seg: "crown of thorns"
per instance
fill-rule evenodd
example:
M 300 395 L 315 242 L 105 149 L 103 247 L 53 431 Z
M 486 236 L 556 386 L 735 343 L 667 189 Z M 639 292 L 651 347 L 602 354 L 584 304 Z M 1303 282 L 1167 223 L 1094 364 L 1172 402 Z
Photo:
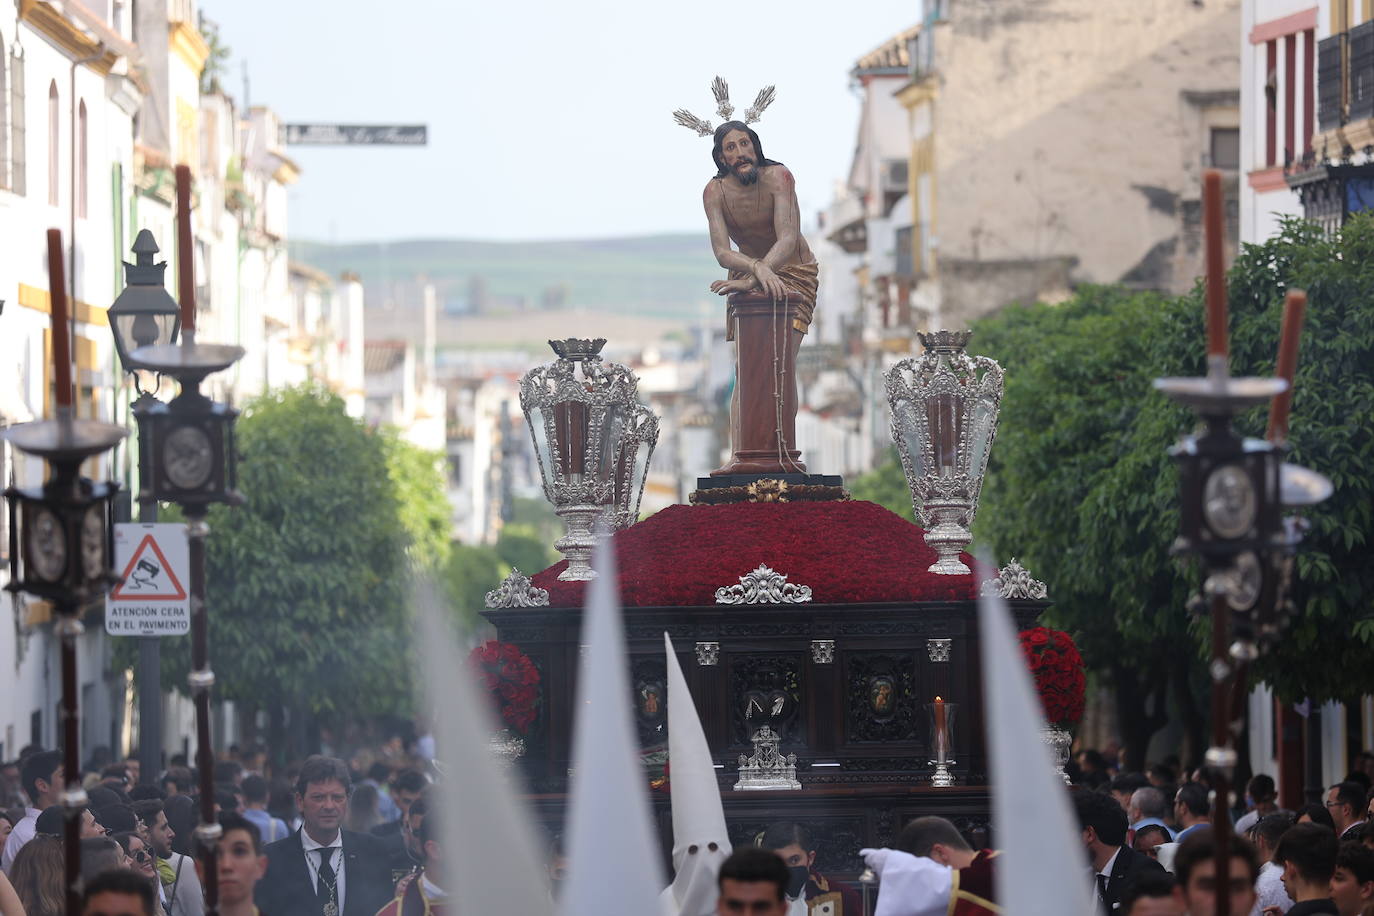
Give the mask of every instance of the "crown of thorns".
M 746 109 L 744 122 L 748 125 L 759 121 L 764 111 L 772 104 L 776 97 L 775 86 L 769 85 L 759 91 L 752 106 Z M 730 101 L 728 83 L 717 75 L 710 86 L 717 104 L 717 114 L 725 121 L 730 120 L 735 110 Z M 712 123 L 697 117 L 685 109 L 679 109 L 673 112 L 673 117 L 678 124 L 693 130 L 701 137 L 710 136 L 714 130 Z

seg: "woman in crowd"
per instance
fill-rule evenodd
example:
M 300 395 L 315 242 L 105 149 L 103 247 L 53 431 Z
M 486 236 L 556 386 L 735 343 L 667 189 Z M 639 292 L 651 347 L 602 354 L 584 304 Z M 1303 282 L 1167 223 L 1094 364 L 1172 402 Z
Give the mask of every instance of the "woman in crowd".
M 165 912 L 161 898 L 161 889 L 157 877 L 153 851 L 148 846 L 137 832 L 124 832 L 113 836 L 123 849 L 126 856 L 126 866 L 142 875 L 153 885 L 155 893 L 155 916 L 164 916 Z
M 20 849 L 13 862 L 9 875 L 27 916 L 65 916 L 64 865 L 62 841 L 54 836 L 37 835 Z

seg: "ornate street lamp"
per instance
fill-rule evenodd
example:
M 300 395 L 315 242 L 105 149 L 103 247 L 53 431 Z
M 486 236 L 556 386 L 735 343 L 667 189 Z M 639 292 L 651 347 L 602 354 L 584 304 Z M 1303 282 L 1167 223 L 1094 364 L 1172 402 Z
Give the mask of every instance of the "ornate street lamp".
M 1204 569 L 1203 597 L 1189 603 L 1194 610 L 1210 615 L 1211 631 L 1212 743 L 1204 755 L 1213 794 L 1213 831 L 1216 883 L 1227 886 L 1231 855 L 1230 785 L 1239 758 L 1233 747 L 1234 736 L 1241 733 L 1243 707 L 1231 701 L 1245 689 L 1248 663 L 1260 654 L 1256 636 L 1267 643 L 1278 635 L 1294 553 L 1301 539 L 1301 524 L 1284 516 L 1284 509 L 1316 504 L 1332 495 L 1331 483 L 1314 471 L 1285 464 L 1287 417 L 1305 294 L 1295 290 L 1287 295 L 1276 378 L 1232 378 L 1229 369 L 1228 305 L 1225 280 L 1223 210 L 1220 173 L 1209 169 L 1203 181 L 1203 214 L 1207 275 L 1207 376 L 1199 378 L 1157 378 L 1155 388 L 1197 412 L 1203 424 L 1201 432 L 1186 436 L 1171 451 L 1180 473 L 1180 534 L 1173 546 L 1174 552 L 1197 555 Z M 1242 437 L 1233 429 L 1233 418 L 1243 410 L 1272 401 L 1269 435 L 1263 440 Z M 1217 916 L 1231 916 L 1224 895 L 1218 897 Z
M 55 382 L 56 418 L 17 425 L 2 433 L 18 450 L 46 460 L 49 478 L 39 487 L 5 489 L 9 515 L 10 580 L 5 588 L 13 593 L 26 592 L 53 603 L 59 619 L 54 630 L 60 641 L 65 788 L 60 800 L 65 812 L 65 880 L 68 912 L 80 912 L 80 842 L 77 818 L 88 799 L 81 784 L 76 656 L 76 639 L 84 630 L 79 616 L 118 580 L 113 563 L 113 503 L 119 484 L 93 481 L 79 475 L 82 462 L 110 449 L 127 434 L 122 427 L 74 417 L 69 312 L 63 269 L 63 253 L 60 229 L 48 231 L 52 351 Z
M 911 492 L 917 522 L 925 531 L 925 540 L 936 552 L 939 560 L 927 571 L 943 575 L 967 574 L 971 570 L 958 558 L 971 539 L 971 530 L 996 430 L 1003 387 L 1003 369 L 994 360 L 964 352 L 972 332 L 941 330 L 917 335 L 926 350 L 919 359 L 904 359 L 892 367 L 886 378 L 886 396 L 891 408 L 891 430 Z
M 146 368 L 130 361 L 130 354 L 138 348 L 177 343 L 181 325 L 181 308 L 165 289 L 166 261 L 154 263 L 154 256 L 160 250 L 151 232 L 145 228 L 138 233 L 132 247 L 136 263 L 124 262 L 126 287 L 107 311 L 109 322 L 120 361 L 127 371 Z
M 151 232 L 144 228 L 138 233 L 132 247 L 136 263 L 124 263 L 126 286 L 107 312 L 114 342 L 122 367 L 132 376 L 138 396 L 131 407 L 135 416 L 140 417 L 158 402 L 153 393 L 142 389 L 137 371 L 147 368 L 131 361 L 130 352 L 143 347 L 177 343 L 181 325 L 181 308 L 165 289 L 166 262 L 153 262 L 159 248 Z M 161 730 L 160 649 L 158 636 L 140 636 L 138 666 L 141 774 L 145 782 L 155 782 L 160 764 Z M 139 501 L 139 520 L 146 523 L 157 522 L 158 502 L 146 496 Z
M 569 561 L 559 579 L 583 581 L 596 578 L 589 561 L 596 537 L 594 527 L 602 517 L 609 528 L 629 527 L 637 516 L 640 497 L 657 433 L 657 418 L 638 402 L 636 377 L 625 366 L 602 362 L 600 352 L 606 339 L 569 339 L 548 342 L 559 358 L 551 364 L 534 368 L 521 379 L 520 402 L 532 435 L 546 497 L 566 524 L 566 533 L 554 545 Z
M 192 669 L 188 679 L 194 697 L 197 725 L 197 767 L 200 779 L 200 822 L 195 831 L 197 853 L 205 867 L 206 916 L 215 916 L 218 900 L 216 844 L 221 832 L 214 815 L 214 757 L 211 745 L 209 705 L 214 676 L 209 666 L 206 592 L 205 541 L 210 531 L 205 519 L 211 503 L 241 504 L 237 484 L 234 424 L 239 411 L 215 402 L 199 390 L 206 376 L 228 368 L 245 355 L 242 347 L 195 342 L 195 294 L 190 214 L 191 170 L 182 164 L 176 171 L 179 278 L 182 343 L 145 346 L 130 353 L 132 364 L 176 378 L 181 391 L 170 403 L 154 402 L 139 412 L 141 500 L 178 502 L 186 517 L 191 572 L 190 593 L 192 641 Z

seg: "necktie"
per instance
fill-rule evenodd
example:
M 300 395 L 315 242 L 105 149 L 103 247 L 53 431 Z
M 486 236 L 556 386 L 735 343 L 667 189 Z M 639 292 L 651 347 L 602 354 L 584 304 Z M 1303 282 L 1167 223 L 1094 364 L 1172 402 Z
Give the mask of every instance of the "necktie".
M 1096 879 L 1098 895 L 1104 910 L 1110 912 L 1110 905 L 1107 892 L 1108 876 L 1101 873 L 1096 873 Z
M 331 860 L 335 850 L 334 846 L 316 849 L 319 857 L 317 896 L 323 916 L 338 916 L 337 895 L 337 876 L 331 864 Z

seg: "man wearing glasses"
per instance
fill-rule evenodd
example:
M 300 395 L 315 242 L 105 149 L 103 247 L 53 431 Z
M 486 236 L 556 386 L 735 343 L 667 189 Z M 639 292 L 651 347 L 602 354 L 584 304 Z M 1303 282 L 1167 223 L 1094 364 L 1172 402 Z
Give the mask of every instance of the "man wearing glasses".
M 1360 784 L 1353 782 L 1343 782 L 1330 787 L 1324 804 L 1332 817 L 1338 837 L 1343 840 L 1356 839 L 1356 829 L 1365 823 L 1364 818 L 1366 792 Z

